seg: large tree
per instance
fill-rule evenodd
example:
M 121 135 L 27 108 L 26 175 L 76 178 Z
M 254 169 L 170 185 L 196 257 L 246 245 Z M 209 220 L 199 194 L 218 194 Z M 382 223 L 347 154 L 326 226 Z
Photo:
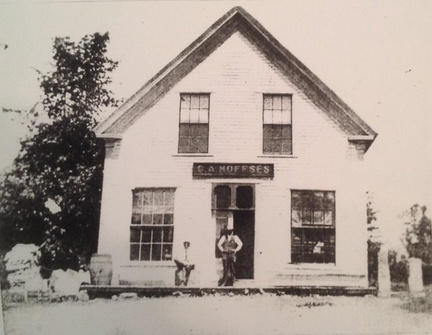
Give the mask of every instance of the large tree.
M 87 262 L 91 254 L 96 248 L 97 242 L 103 157 L 103 147 L 96 137 L 93 131 L 100 113 L 106 107 L 114 106 L 116 102 L 107 86 L 111 82 L 110 74 L 118 65 L 106 56 L 109 33 L 84 36 L 77 44 L 68 38 L 56 38 L 54 42 L 53 71 L 46 74 L 40 73 L 40 85 L 42 89 L 42 113 L 36 108 L 31 109 L 26 116 L 34 120 L 30 127 L 30 135 L 21 141 L 21 150 L 11 169 L 6 175 L 0 186 L 0 245 L 4 248 L 9 248 L 18 243 L 35 243 L 41 247 L 43 265 L 53 269 L 66 267 L 76 269 Z

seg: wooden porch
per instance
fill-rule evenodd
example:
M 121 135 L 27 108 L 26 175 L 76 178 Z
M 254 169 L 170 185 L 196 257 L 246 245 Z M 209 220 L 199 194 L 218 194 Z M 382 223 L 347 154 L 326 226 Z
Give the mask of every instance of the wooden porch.
M 269 294 L 284 295 L 293 295 L 304 296 L 319 295 L 324 296 L 328 295 L 333 296 L 354 296 L 377 295 L 377 289 L 373 287 L 368 288 L 360 287 L 314 286 L 286 286 L 280 287 L 276 286 L 268 287 L 252 287 L 249 285 L 242 285 L 239 283 L 232 287 L 196 287 L 174 286 L 170 287 L 166 286 L 161 287 L 139 286 L 120 285 L 116 286 L 106 285 L 82 285 L 80 289 L 86 291 L 91 299 L 96 298 L 110 298 L 115 295 L 118 296 L 123 293 L 134 293 L 139 297 L 159 297 L 170 296 L 178 294 L 187 294 L 191 296 L 216 295 L 231 295 L 229 294 L 240 295 Z

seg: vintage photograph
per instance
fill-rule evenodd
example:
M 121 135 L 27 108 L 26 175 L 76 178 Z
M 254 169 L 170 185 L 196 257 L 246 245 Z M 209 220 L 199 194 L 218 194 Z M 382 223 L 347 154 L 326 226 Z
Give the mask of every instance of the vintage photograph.
M 0 0 L 0 257 L 1 300 L 0 335 L 98 334 L 102 335 L 169 334 L 432 334 L 432 132 L 431 1 L 312 0 L 268 1 L 181 1 L 63 0 L 17 1 Z

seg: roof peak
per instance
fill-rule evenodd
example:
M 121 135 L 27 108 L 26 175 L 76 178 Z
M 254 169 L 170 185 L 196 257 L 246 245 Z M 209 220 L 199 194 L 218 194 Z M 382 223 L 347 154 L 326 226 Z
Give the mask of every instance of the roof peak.
M 108 135 L 121 134 L 143 113 L 150 108 L 178 82 L 203 61 L 231 36 L 235 32 L 240 31 L 266 55 L 284 75 L 294 80 L 296 85 L 320 108 L 325 111 L 336 124 L 349 136 L 377 135 L 362 119 L 300 61 L 281 44 L 251 15 L 242 6 L 235 6 L 221 17 L 191 44 L 152 78 L 116 111 L 97 127 L 96 132 L 101 137 Z

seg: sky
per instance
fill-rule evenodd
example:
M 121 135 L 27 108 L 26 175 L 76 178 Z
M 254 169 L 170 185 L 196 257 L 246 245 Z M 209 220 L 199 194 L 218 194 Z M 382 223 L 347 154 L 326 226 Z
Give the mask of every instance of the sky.
M 40 100 L 40 91 L 37 79 L 37 71 L 48 72 L 51 68 L 53 38 L 68 36 L 77 41 L 86 34 L 109 31 L 110 35 L 109 56 L 121 63 L 113 75 L 112 89 L 117 98 L 128 98 L 220 17 L 234 6 L 241 6 L 253 16 L 276 38 L 365 120 L 379 135 L 365 157 L 366 174 L 360 178 L 374 194 L 379 219 L 382 223 L 384 235 L 395 239 L 400 233 L 401 225 L 396 223 L 398 215 L 415 203 L 427 205 L 432 213 L 432 115 L 432 65 L 432 1 L 375 0 L 353 1 L 339 0 L 263 1 L 20 1 L 0 0 L 0 108 L 29 109 Z M 0 171 L 5 171 L 19 150 L 19 138 L 26 135 L 26 128 L 21 125 L 17 115 L 0 113 Z

